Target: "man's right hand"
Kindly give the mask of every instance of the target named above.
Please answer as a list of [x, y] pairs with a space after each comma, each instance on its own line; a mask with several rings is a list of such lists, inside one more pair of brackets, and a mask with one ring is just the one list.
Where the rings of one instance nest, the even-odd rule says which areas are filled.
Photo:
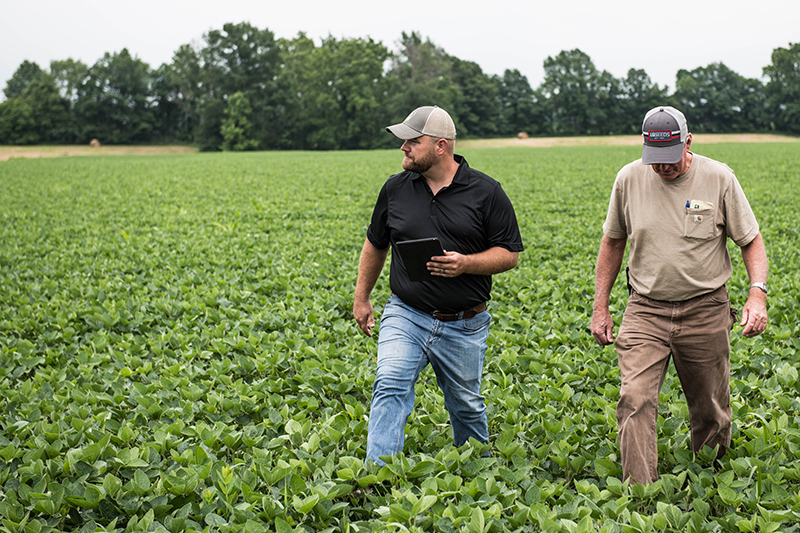
[[373, 307], [370, 301], [368, 300], [364, 302], [354, 302], [353, 307], [353, 311], [354, 317], [360, 329], [368, 336], [372, 336], [371, 331], [375, 324], [374, 319]]
[[600, 310], [594, 310], [592, 317], [590, 329], [596, 341], [600, 345], [608, 345], [614, 343], [614, 338], [613, 329], [614, 325], [608, 308]]

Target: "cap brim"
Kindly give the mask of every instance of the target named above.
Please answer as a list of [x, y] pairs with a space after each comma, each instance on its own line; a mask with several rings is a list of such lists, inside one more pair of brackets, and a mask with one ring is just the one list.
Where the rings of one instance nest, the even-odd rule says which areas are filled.
[[646, 165], [655, 164], [675, 164], [679, 162], [683, 156], [684, 148], [684, 143], [680, 143], [672, 146], [653, 146], [643, 145], [642, 159], [642, 163]]
[[405, 140], [414, 139], [422, 136], [422, 133], [410, 127], [403, 123], [402, 123], [386, 127], [386, 131], [391, 133], [400, 139]]

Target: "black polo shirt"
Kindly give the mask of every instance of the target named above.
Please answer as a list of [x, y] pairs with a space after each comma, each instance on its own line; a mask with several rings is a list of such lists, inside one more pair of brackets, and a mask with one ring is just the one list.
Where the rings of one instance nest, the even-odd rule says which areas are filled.
[[[437, 237], [446, 251], [454, 251], [465, 255], [478, 253], [498, 245], [515, 253], [524, 250], [513, 206], [498, 182], [485, 174], [470, 168], [463, 156], [455, 155], [459, 168], [450, 185], [442, 189], [434, 196], [424, 177], [417, 173], [406, 171], [389, 178], [381, 189], [367, 233], [370, 243], [378, 249], [384, 249], [404, 240]], [[436, 310], [448, 313], [459, 312], [489, 300], [492, 282], [491, 276], [465, 274], [454, 278], [445, 278], [416, 282], [410, 280], [398, 254], [393, 252], [390, 270], [390, 289], [407, 304], [426, 312]]]

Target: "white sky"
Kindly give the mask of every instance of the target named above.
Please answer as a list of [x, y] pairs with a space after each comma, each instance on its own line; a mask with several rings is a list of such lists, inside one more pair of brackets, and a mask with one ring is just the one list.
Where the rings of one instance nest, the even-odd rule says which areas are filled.
[[402, 32], [416, 31], [457, 58], [476, 62], [488, 74], [502, 74], [505, 69], [519, 69], [535, 89], [542, 81], [544, 59], [577, 47], [590, 56], [598, 70], [606, 70], [619, 79], [631, 68], [644, 69], [654, 82], [674, 89], [675, 73], [720, 62], [747, 78], [762, 78], [762, 68], [771, 63], [772, 49], [800, 41], [800, 0], [704, 0], [682, 1], [612, 0], [558, 0], [545, 2], [532, 0], [431, 2], [424, 0], [411, 0], [391, 3], [378, 0], [205, 0], [139, 0], [133, 2], [70, 0], [0, 0], [0, 89], [26, 58], [47, 70], [51, 60], [76, 59], [92, 66], [106, 52], [115, 53], [124, 48], [154, 68], [169, 61], [180, 45], [195, 41], [201, 44], [203, 34], [228, 22], [248, 22], [261, 29], [270, 29], [277, 37], [293, 38], [301, 31], [316, 40], [330, 35], [337, 38], [371, 38], [394, 50]]

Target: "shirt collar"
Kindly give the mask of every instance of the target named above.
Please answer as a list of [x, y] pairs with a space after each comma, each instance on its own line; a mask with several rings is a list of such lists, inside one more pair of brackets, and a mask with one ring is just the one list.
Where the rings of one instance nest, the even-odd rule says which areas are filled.
[[469, 166], [466, 160], [463, 156], [455, 154], [454, 157], [455, 161], [459, 163], [459, 167], [453, 179], [452, 184], [466, 184]]

